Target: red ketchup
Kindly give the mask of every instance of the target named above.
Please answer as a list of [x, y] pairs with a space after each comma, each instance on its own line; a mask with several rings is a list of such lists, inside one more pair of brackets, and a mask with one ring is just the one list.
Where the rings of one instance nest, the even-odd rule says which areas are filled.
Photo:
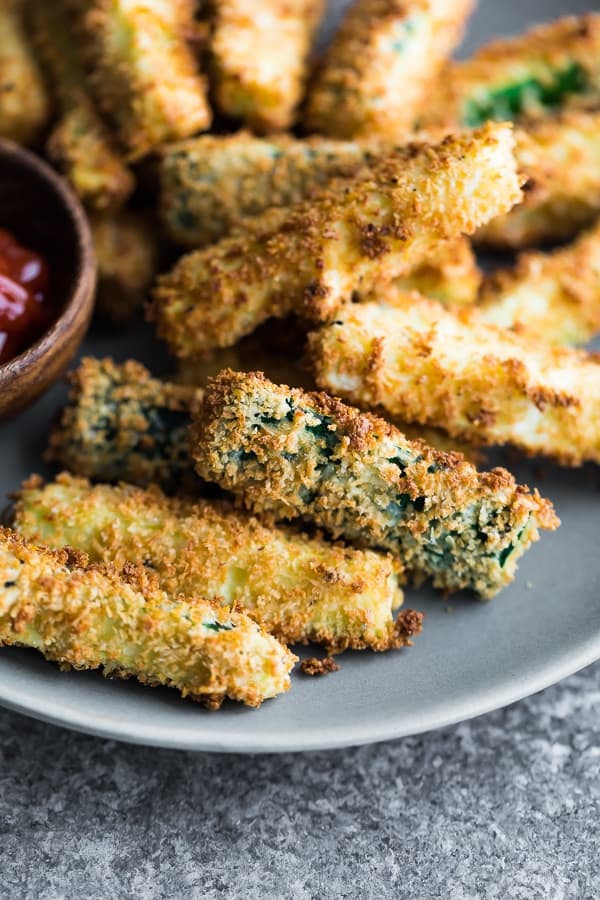
[[47, 263], [38, 253], [21, 245], [9, 231], [0, 228], [0, 364], [6, 362], [22, 352], [42, 335], [51, 324], [53, 316], [48, 307], [48, 290], [49, 272]]

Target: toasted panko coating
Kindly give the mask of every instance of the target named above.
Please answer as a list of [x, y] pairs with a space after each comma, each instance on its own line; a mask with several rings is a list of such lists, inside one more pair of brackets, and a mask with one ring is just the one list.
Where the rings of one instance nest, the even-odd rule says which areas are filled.
[[0, 136], [27, 145], [35, 143], [47, 123], [50, 113], [50, 104], [45, 84], [28, 37], [24, 20], [25, 0], [3, 0], [0, 4]]
[[379, 135], [388, 139], [396, 138], [410, 130], [427, 101], [444, 64], [463, 36], [465, 22], [475, 5], [473, 0], [356, 0], [346, 13], [338, 30], [319, 67], [308, 93], [304, 124], [307, 131], [342, 138]]
[[290, 688], [289, 674], [298, 658], [242, 612], [227, 610], [196, 595], [189, 599], [168, 596], [149, 578], [130, 565], [122, 575], [113, 569], [87, 565], [86, 554], [36, 547], [4, 527], [0, 531], [0, 581], [5, 585], [0, 600], [0, 644], [32, 647], [64, 668], [89, 669], [102, 668], [106, 676], [133, 677], [145, 684], [175, 687], [183, 696], [200, 701], [212, 708], [219, 708], [225, 696], [254, 707]]
[[420, 442], [412, 442], [386, 420], [363, 413], [326, 394], [309, 393], [271, 383], [260, 373], [245, 374], [226, 371], [210, 381], [196, 416], [189, 444], [199, 475], [236, 494], [247, 508], [280, 519], [299, 519], [312, 522], [334, 535], [362, 545], [386, 549], [399, 556], [408, 574], [416, 578], [431, 577], [434, 585], [448, 592], [466, 588], [489, 598], [513, 579], [517, 559], [538, 536], [538, 528], [554, 529], [559, 524], [550, 503], [517, 483], [503, 468], [481, 474], [459, 454], [440, 453]]
[[90, 70], [90, 85], [103, 111], [112, 121], [130, 160], [137, 160], [167, 142], [187, 137], [210, 126], [211, 114], [206, 95], [205, 80], [198, 70], [193, 53], [186, 41], [187, 33], [193, 31], [193, 4], [185, 0], [70, 0], [81, 9], [79, 30], [82, 48]]
[[515, 120], [525, 116], [544, 116], [550, 111], [563, 107], [597, 103], [600, 99], [600, 13], [590, 13], [585, 15], [564, 17], [547, 24], [538, 25], [527, 32], [512, 38], [496, 40], [482, 47], [471, 58], [452, 63], [446, 68], [420, 124], [425, 126], [445, 124], [449, 127], [477, 127], [489, 120]]
[[150, 286], [157, 271], [159, 254], [157, 229], [147, 213], [127, 210], [115, 214], [96, 216], [91, 219], [92, 232], [98, 266], [98, 288], [96, 300], [97, 309], [115, 323], [122, 324], [129, 322], [141, 311], [147, 298]]
[[475, 236], [479, 244], [501, 248], [520, 248], [572, 238], [580, 228], [591, 225], [600, 213], [600, 112], [568, 111], [554, 117], [537, 121], [515, 130], [515, 153], [519, 169], [526, 177], [523, 202], [505, 214], [493, 219], [479, 230]]
[[178, 357], [197, 357], [216, 348], [231, 346], [269, 317], [282, 318], [293, 312], [317, 320], [329, 318], [341, 303], [357, 290], [365, 290], [379, 281], [404, 275], [439, 250], [441, 244], [473, 231], [483, 223], [509, 209], [521, 196], [512, 148], [513, 142], [510, 125], [489, 125], [478, 131], [461, 136], [450, 136], [437, 145], [411, 144], [392, 156], [381, 159], [355, 177], [333, 181], [313, 198], [288, 210], [272, 209], [243, 230], [211, 247], [184, 255], [171, 271], [160, 277], [154, 292], [152, 312], [159, 333]]
[[257, 132], [287, 130], [294, 122], [298, 105], [303, 94], [313, 37], [325, 6], [325, 0], [253, 0], [250, 4], [245, 0], [211, 0], [212, 14], [212, 34], [210, 43], [212, 84], [216, 104], [222, 113], [240, 120]]
[[86, 88], [86, 75], [78, 56], [77, 40], [73, 33], [73, 23], [67, 12], [58, 0], [34, 0], [30, 7], [37, 46], [52, 84], [58, 116], [48, 140], [48, 154], [65, 175], [80, 198], [90, 209], [103, 211], [121, 206], [134, 189], [134, 175], [127, 167], [113, 135], [97, 110]]
[[69, 375], [71, 386], [68, 403], [50, 436], [46, 458], [77, 474], [103, 481], [126, 481], [143, 486], [155, 483], [169, 490], [187, 485], [190, 481], [190, 459], [186, 434], [192, 409], [201, 396], [201, 391], [193, 387], [166, 383], [152, 377], [144, 366], [133, 360], [118, 365], [109, 359], [84, 358], [80, 366]]
[[534, 337], [489, 325], [473, 307], [453, 312], [432, 301], [411, 293], [390, 303], [350, 304], [338, 311], [335, 322], [327, 324], [311, 335], [310, 340], [315, 377], [319, 386], [362, 407], [377, 406], [406, 420], [443, 428], [451, 435], [482, 444], [510, 444], [530, 454], [543, 454], [565, 465], [579, 465], [586, 461], [600, 462], [600, 356], [569, 348], [551, 346]]
[[171, 596], [202, 596], [231, 608], [242, 609], [262, 627], [286, 643], [315, 641], [326, 645], [330, 652], [366, 648], [381, 651], [407, 645], [407, 622], [415, 622], [415, 613], [395, 623], [391, 613], [403, 603], [398, 581], [402, 569], [388, 555], [341, 546], [285, 528], [270, 528], [225, 502], [168, 498], [156, 488], [144, 490], [127, 485], [92, 485], [88, 481], [63, 474], [46, 486], [37, 478], [24, 485], [15, 506], [13, 527], [27, 540], [56, 548], [71, 546], [88, 554], [92, 561], [123, 567], [128, 561], [143, 566], [157, 578], [160, 588]]
[[496, 271], [484, 281], [479, 304], [480, 315], [487, 323], [530, 333], [552, 344], [586, 344], [600, 331], [600, 222], [569, 245], [550, 253], [533, 252], [522, 254], [512, 269]]

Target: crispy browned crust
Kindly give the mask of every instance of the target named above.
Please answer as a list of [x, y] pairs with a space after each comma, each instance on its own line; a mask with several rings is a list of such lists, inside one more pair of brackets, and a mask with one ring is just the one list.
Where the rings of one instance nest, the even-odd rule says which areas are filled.
[[438, 452], [419, 442], [411, 442], [386, 420], [350, 407], [328, 394], [309, 393], [272, 384], [260, 373], [241, 374], [228, 371], [210, 380], [191, 432], [192, 455], [202, 476], [235, 493], [248, 508], [281, 519], [298, 518], [314, 522], [334, 535], [368, 546], [382, 547], [400, 556], [409, 574], [431, 576], [435, 585], [449, 591], [467, 587], [489, 597], [513, 578], [517, 558], [538, 535], [538, 527], [552, 529], [559, 525], [550, 502], [516, 482], [503, 468], [480, 473], [460, 455]]
[[135, 182], [133, 174], [127, 167], [112, 133], [100, 115], [86, 89], [86, 75], [78, 56], [77, 44], [73, 36], [73, 21], [58, 1], [49, 3], [38, 0], [31, 7], [35, 39], [52, 85], [58, 114], [58, 119], [51, 132], [47, 147], [51, 159], [60, 168], [84, 203], [93, 210], [114, 209], [122, 205], [133, 190]]
[[323, 327], [310, 338], [315, 377], [321, 387], [341, 394], [347, 400], [363, 407], [379, 406], [396, 417], [444, 428], [450, 435], [484, 444], [511, 444], [530, 454], [544, 454], [566, 465], [579, 465], [586, 461], [600, 461], [600, 357], [579, 350], [550, 346], [535, 338], [488, 325], [473, 308], [452, 312], [415, 294], [396, 299], [393, 304], [356, 304], [339, 311], [335, 323]]
[[312, 641], [324, 644], [333, 653], [350, 648], [383, 651], [399, 647], [403, 632], [393, 621], [393, 612], [402, 604], [401, 567], [386, 555], [330, 543], [318, 535], [311, 537], [288, 528], [271, 528], [225, 502], [168, 498], [156, 486], [143, 491], [130, 485], [95, 485], [64, 473], [46, 485], [38, 478], [29, 479], [16, 497], [12, 526], [30, 541], [56, 547], [72, 546], [88, 554], [93, 562], [108, 563], [120, 569], [128, 562], [142, 565], [169, 596], [203, 596], [226, 607], [242, 609], [266, 630], [288, 644]]
[[442, 65], [462, 37], [466, 20], [474, 5], [471, 0], [363, 0], [357, 0], [346, 12], [341, 24], [317, 71], [308, 94], [304, 123], [306, 130], [341, 138], [378, 135], [393, 140], [410, 132], [432, 89]]
[[170, 490], [189, 482], [189, 456], [186, 435], [190, 414], [202, 393], [191, 386], [166, 383], [152, 377], [144, 366], [133, 359], [117, 365], [110, 359], [96, 359], [87, 357], [69, 376], [70, 386], [69, 401], [49, 438], [46, 458], [77, 474], [106, 481], [123, 480], [142, 485], [157, 483]]
[[[600, 96], [600, 15], [595, 12], [578, 16], [567, 16], [546, 24], [538, 25], [523, 34], [511, 38], [495, 40], [482, 47], [468, 59], [455, 62], [446, 67], [421, 121], [424, 127], [438, 126], [459, 127], [465, 124], [462, 120], [462, 109], [465, 101], [493, 89], [524, 81], [529, 76], [544, 82], [548, 80], [551, 73], [574, 63], [584, 71], [588, 82], [587, 96], [567, 93], [561, 100], [561, 107], [576, 107], [589, 102], [597, 103]], [[540, 107], [532, 96], [524, 111], [529, 116], [546, 116], [547, 109]]]
[[517, 249], [572, 238], [580, 228], [591, 225], [600, 213], [600, 111], [568, 110], [554, 116], [527, 124], [515, 129], [515, 153], [519, 168], [525, 177], [523, 201], [508, 212], [494, 219], [479, 229], [475, 236], [479, 244], [493, 247]]
[[271, 209], [244, 231], [211, 247], [182, 257], [172, 271], [159, 278], [153, 297], [152, 315], [160, 335], [180, 358], [198, 356], [216, 348], [230, 346], [269, 317], [281, 318], [292, 312], [317, 320], [326, 320], [353, 291], [408, 272], [440, 248], [440, 244], [463, 233], [472, 233], [479, 225], [512, 206], [521, 196], [512, 149], [510, 125], [491, 125], [470, 134], [449, 137], [436, 145], [410, 144], [351, 179], [335, 180], [311, 200], [286, 210]]
[[40, 136], [50, 116], [51, 106], [46, 86], [29, 40], [24, 15], [25, 4], [17, 0], [4, 0], [0, 7], [0, 136], [24, 144], [33, 144]]
[[500, 326], [530, 333], [550, 343], [563, 344], [584, 344], [591, 340], [600, 329], [600, 223], [570, 244], [551, 253], [532, 252], [520, 254], [513, 269], [500, 269], [486, 278], [481, 291], [479, 309], [485, 320]]
[[197, 596], [190, 599], [168, 597], [140, 568], [130, 565], [121, 573], [108, 566], [89, 565], [85, 554], [68, 550], [50, 550], [29, 544], [7, 528], [0, 529], [0, 581], [5, 585], [0, 606], [0, 644], [33, 647], [65, 668], [88, 669], [103, 668], [106, 676], [135, 677], [144, 684], [169, 686], [215, 709], [226, 696], [256, 707], [266, 698], [289, 689], [289, 672], [297, 658], [241, 612], [226, 610]]
[[321, 659], [314, 657], [304, 659], [301, 661], [300, 668], [305, 675], [312, 676], [323, 676], [339, 670], [339, 666], [331, 656], [329, 656]]
[[130, 160], [136, 160], [167, 142], [184, 138], [209, 127], [212, 115], [206, 98], [206, 82], [199, 71], [192, 51], [186, 41], [186, 34], [193, 30], [193, 3], [183, 0], [155, 7], [147, 3], [132, 4], [116, 6], [111, 0], [68, 0], [79, 12], [79, 33], [82, 48], [91, 74], [89, 80], [98, 104], [114, 125]]
[[212, 62], [211, 69], [213, 93], [219, 110], [226, 115], [242, 121], [258, 133], [287, 130], [293, 125], [306, 80], [308, 60], [314, 33], [325, 7], [325, 0], [253, 0], [250, 6], [246, 0], [211, 0], [212, 20], [210, 47]]
[[126, 210], [115, 214], [96, 216], [91, 219], [92, 231], [98, 266], [98, 287], [96, 301], [98, 311], [116, 324], [123, 325], [131, 322], [141, 312], [147, 299], [149, 289], [158, 269], [159, 241], [157, 226], [148, 213], [131, 210]]

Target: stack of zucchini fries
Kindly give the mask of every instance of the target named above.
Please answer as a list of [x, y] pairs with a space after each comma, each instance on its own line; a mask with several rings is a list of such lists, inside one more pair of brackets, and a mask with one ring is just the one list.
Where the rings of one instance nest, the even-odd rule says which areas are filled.
[[[487, 600], [514, 581], [518, 560], [541, 535], [560, 524], [551, 502], [501, 468], [480, 471], [483, 446], [500, 445], [568, 467], [600, 462], [600, 358], [584, 347], [600, 332], [600, 14], [564, 18], [484, 47], [468, 60], [451, 61], [474, 5], [473, 0], [354, 0], [320, 59], [311, 51], [324, 0], [254, 0], [211, 0], [198, 10], [193, 0], [13, 0], [0, 10], [0, 79], [13, 78], [27, 105], [0, 91], [0, 133], [45, 151], [80, 195], [93, 221], [101, 272], [100, 311], [129, 324], [146, 299], [148, 318], [177, 361], [171, 380], [157, 379], [140, 362], [87, 358], [70, 374], [70, 397], [49, 437], [46, 457], [59, 471], [51, 482], [32, 475], [14, 497], [10, 526], [0, 530], [0, 642], [34, 647], [64, 667], [90, 668], [174, 689], [215, 709], [227, 698], [254, 706], [289, 689], [295, 643], [321, 644], [322, 653], [301, 663], [308, 675], [333, 671], [331, 656], [349, 650], [386, 652], [410, 646], [423, 627], [423, 614], [402, 607], [404, 586], [428, 582], [444, 596], [461, 590]], [[517, 253], [511, 267], [483, 275], [473, 245]]]

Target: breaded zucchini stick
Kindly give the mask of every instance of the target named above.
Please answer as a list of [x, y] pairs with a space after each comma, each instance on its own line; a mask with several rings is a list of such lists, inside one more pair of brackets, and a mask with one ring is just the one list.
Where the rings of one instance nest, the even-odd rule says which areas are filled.
[[570, 245], [550, 253], [536, 252], [521, 254], [512, 270], [497, 270], [485, 280], [481, 293], [479, 307], [482, 318], [490, 324], [528, 332], [552, 344], [586, 344], [600, 331], [600, 222]]
[[326, 52], [309, 92], [304, 122], [306, 130], [340, 138], [379, 135], [388, 139], [408, 133], [428, 98], [444, 63], [462, 38], [465, 22], [475, 4], [472, 0], [357, 0], [349, 8], [332, 43]]
[[23, 19], [25, 5], [23, 0], [3, 0], [0, 4], [0, 136], [24, 144], [32, 144], [38, 139], [48, 120], [50, 113], [50, 104], [45, 84], [27, 36]]
[[211, 44], [213, 90], [217, 105], [222, 113], [242, 121], [254, 130], [264, 132], [288, 129], [294, 123], [297, 107], [303, 94], [313, 36], [324, 9], [324, 0], [255, 0], [250, 4], [245, 0], [211, 0], [213, 15]]
[[202, 596], [231, 608], [243, 609], [266, 630], [287, 643], [315, 641], [337, 652], [350, 648], [384, 651], [407, 644], [407, 624], [417, 627], [418, 613], [395, 623], [391, 612], [402, 604], [402, 593], [397, 584], [401, 571], [388, 556], [371, 551], [348, 548], [284, 528], [268, 528], [254, 518], [222, 502], [169, 499], [156, 488], [145, 490], [122, 484], [118, 486], [96, 485], [64, 474], [45, 486], [37, 478], [24, 485], [15, 507], [14, 528], [27, 540], [56, 548], [71, 546], [90, 555], [91, 560], [122, 568], [128, 561], [143, 566], [158, 579], [159, 587], [171, 596]]
[[591, 14], [561, 18], [549, 24], [540, 25], [514, 38], [496, 40], [483, 47], [469, 59], [453, 63], [446, 69], [422, 122], [425, 126], [445, 124], [451, 127], [477, 127], [489, 120], [514, 120], [524, 116], [544, 116], [550, 111], [566, 106], [598, 102], [600, 98], [600, 14]]
[[98, 266], [98, 289], [96, 301], [98, 310], [118, 325], [132, 320], [143, 307], [151, 284], [158, 268], [158, 237], [156, 229], [146, 213], [128, 210], [109, 215], [96, 216], [91, 219], [92, 231]]
[[435, 586], [450, 591], [468, 588], [488, 598], [513, 579], [517, 559], [538, 536], [538, 528], [555, 528], [558, 523], [550, 503], [519, 484], [502, 468], [481, 474], [458, 454], [445, 454], [411, 441], [384, 419], [360, 412], [325, 394], [309, 393], [272, 384], [259, 373], [244, 374], [225, 371], [209, 382], [190, 437], [192, 455], [200, 475], [237, 494], [248, 508], [282, 519], [299, 519], [312, 522], [334, 534], [367, 546], [386, 549], [399, 556], [407, 572], [417, 578], [429, 576]]
[[136, 160], [167, 142], [184, 138], [209, 127], [211, 119], [204, 79], [197, 69], [192, 51], [186, 42], [186, 30], [193, 28], [193, 4], [186, 0], [74, 0], [82, 8], [81, 31], [83, 49], [91, 71], [91, 85], [100, 106], [113, 122], [130, 160]]
[[[404, 275], [396, 278], [391, 282], [385, 284], [385, 290], [408, 291], [415, 291], [449, 306], [469, 305], [476, 302], [483, 277], [468, 237], [462, 237], [442, 245], [421, 265]], [[374, 287], [371, 291], [377, 293], [378, 288]]]
[[446, 429], [450, 435], [483, 444], [510, 444], [530, 454], [543, 454], [569, 466], [589, 461], [600, 462], [600, 357], [577, 350], [550, 346], [540, 340], [487, 324], [473, 308], [454, 313], [436, 303], [412, 294], [395, 300], [394, 304], [370, 303], [348, 305], [337, 312], [336, 321], [326, 325], [310, 337], [315, 377], [319, 386], [363, 407], [380, 406], [394, 416]]
[[50, 437], [47, 458], [80, 475], [104, 481], [124, 480], [144, 486], [154, 483], [171, 490], [188, 482], [190, 469], [189, 454], [186, 436], [192, 409], [202, 393], [198, 390], [188, 386], [165, 383], [152, 377], [145, 367], [133, 360], [117, 365], [109, 359], [86, 358], [70, 376], [71, 389], [68, 403]]
[[492, 220], [476, 233], [477, 243], [502, 248], [521, 248], [541, 243], [570, 239], [581, 228], [591, 224], [600, 215], [600, 112], [569, 111], [548, 119], [544, 119], [515, 130], [515, 152], [519, 168], [526, 176], [523, 202], [506, 214]]
[[381, 159], [352, 179], [334, 180], [311, 200], [284, 211], [276, 209], [264, 213], [264, 229], [259, 218], [243, 233], [223, 240], [214, 246], [185, 255], [158, 283], [154, 293], [153, 316], [160, 334], [178, 357], [194, 357], [219, 347], [230, 346], [270, 317], [282, 318], [293, 312], [318, 320], [327, 318], [356, 290], [365, 290], [377, 282], [406, 274], [438, 250], [441, 244], [473, 230], [496, 215], [508, 210], [521, 196], [512, 147], [512, 137], [509, 125], [490, 125], [475, 133], [449, 137], [437, 145], [409, 145], [393, 156]]
[[286, 691], [290, 684], [289, 673], [298, 658], [243, 613], [224, 609], [195, 595], [192, 599], [173, 599], [131, 566], [121, 577], [115, 570], [85, 566], [85, 555], [35, 547], [7, 529], [0, 529], [0, 581], [5, 585], [0, 598], [0, 644], [33, 647], [65, 668], [88, 669], [103, 668], [105, 676], [134, 677], [146, 684], [172, 686], [181, 692], [182, 696], [201, 701], [212, 708], [218, 708], [226, 696], [256, 708], [264, 700]]
[[37, 45], [52, 83], [58, 114], [58, 120], [51, 133], [48, 144], [48, 152], [53, 161], [60, 167], [83, 202], [93, 210], [104, 210], [120, 206], [134, 190], [134, 176], [127, 167], [113, 136], [101, 117], [86, 89], [86, 75], [78, 57], [77, 41], [73, 34], [73, 24], [58, 0], [36, 0], [30, 5]]

